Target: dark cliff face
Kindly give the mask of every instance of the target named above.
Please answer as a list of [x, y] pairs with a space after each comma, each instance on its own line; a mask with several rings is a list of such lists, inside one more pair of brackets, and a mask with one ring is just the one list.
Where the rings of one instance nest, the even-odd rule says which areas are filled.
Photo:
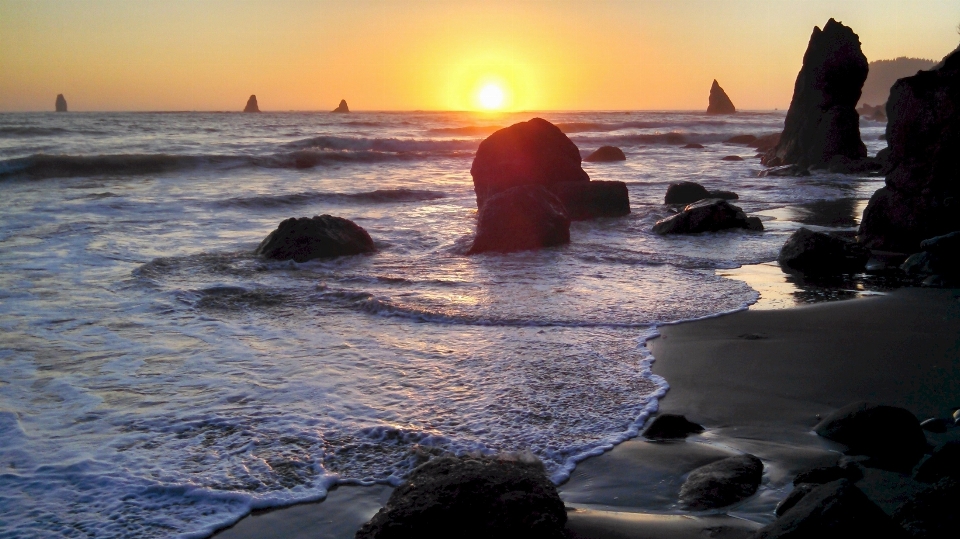
[[886, 136], [889, 146], [886, 186], [874, 194], [865, 210], [860, 229], [860, 241], [871, 248], [910, 252], [917, 251], [922, 240], [960, 229], [960, 108], [960, 49], [953, 52], [932, 70], [919, 72], [914, 76], [901, 79], [892, 87], [887, 107], [888, 122]]
[[731, 114], [736, 112], [736, 108], [728, 96], [716, 80], [714, 80], [709, 95], [709, 103], [707, 111], [708, 114]]
[[785, 120], [783, 135], [778, 145], [765, 156], [763, 163], [772, 166], [794, 164], [803, 167], [824, 167], [836, 155], [856, 160], [866, 156], [866, 149], [860, 137], [859, 118], [856, 108], [868, 70], [868, 62], [861, 49], [859, 38], [850, 28], [830, 19], [822, 30], [815, 26], [803, 60], [803, 65], [796, 80], [793, 98]]
[[255, 112], [260, 113], [257, 100], [256, 95], [251, 95], [245, 107], [243, 112]]
[[55, 108], [55, 112], [67, 112], [67, 103], [63, 95], [64, 94], [58, 94], [56, 99]]

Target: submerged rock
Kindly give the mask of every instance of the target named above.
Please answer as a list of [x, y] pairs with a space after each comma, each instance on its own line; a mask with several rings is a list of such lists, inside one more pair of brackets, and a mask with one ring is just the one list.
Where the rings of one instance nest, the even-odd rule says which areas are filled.
[[258, 107], [258, 103], [257, 100], [256, 95], [251, 95], [248, 100], [244, 109], [243, 112], [248, 113], [257, 113], [261, 112]]
[[690, 434], [696, 434], [705, 431], [704, 427], [688, 420], [683, 415], [671, 414], [662, 414], [655, 417], [652, 422], [643, 433], [643, 436], [649, 439], [663, 440], [664, 439], [680, 439], [684, 438]]
[[719, 86], [718, 82], [714, 80], [711, 87], [709, 97], [709, 102], [707, 112], [709, 114], [731, 114], [736, 112], [736, 108], [723, 89]]
[[743, 161], [745, 160], [741, 157], [736, 155], [730, 155], [722, 158], [721, 160], [726, 161]]
[[471, 539], [505, 538], [510, 539], [565, 539], [566, 511], [554, 485], [546, 476], [541, 464], [474, 457], [441, 457], [430, 461], [411, 472], [404, 483], [392, 493], [386, 505], [356, 533], [356, 539], [445, 539], [456, 537]]
[[704, 145], [697, 143], [688, 143], [681, 148], [686, 149], [704, 149]]
[[695, 182], [684, 181], [670, 184], [667, 189], [664, 199], [664, 204], [690, 204], [705, 199], [714, 199], [733, 200], [738, 199], [738, 194], [727, 191], [709, 191], [700, 184]]
[[517, 186], [530, 185], [550, 186], [557, 183], [572, 182], [589, 182], [589, 177], [581, 165], [581, 158], [578, 148], [561, 130], [551, 123], [540, 118], [534, 118], [497, 131], [481, 142], [471, 168], [478, 206], [481, 210], [488, 199], [498, 193]]
[[620, 148], [612, 146], [602, 146], [588, 156], [584, 161], [591, 162], [603, 162], [626, 161], [626, 156]]
[[618, 217], [630, 214], [629, 197], [627, 187], [624, 182], [616, 181], [597, 181], [581, 182], [565, 182], [552, 184], [549, 189], [562, 203], [570, 220], [575, 221], [591, 219], [602, 217]]
[[339, 113], [346, 113], [350, 112], [349, 108], [345, 99], [342, 99], [339, 104], [337, 108], [332, 111], [332, 112]]
[[822, 30], [815, 27], [803, 59], [803, 65], [796, 80], [793, 97], [786, 117], [782, 136], [776, 147], [769, 151], [761, 161], [768, 166], [795, 164], [802, 168], [825, 167], [835, 155], [842, 155], [852, 159], [859, 159], [868, 155], [860, 136], [859, 117], [856, 108], [868, 70], [866, 57], [862, 53], [858, 36], [848, 27], [830, 19]]
[[755, 493], [761, 482], [764, 464], [754, 455], [745, 454], [719, 460], [693, 470], [681, 487], [680, 502], [686, 508], [696, 510], [710, 509], [730, 505], [748, 497]]
[[821, 436], [848, 446], [851, 453], [871, 456], [870, 465], [897, 470], [910, 470], [924, 454], [927, 449], [926, 438], [918, 420], [913, 414], [902, 408], [880, 405], [864, 402], [856, 402], [839, 409], [825, 417], [815, 428], [816, 433]]
[[64, 94], [58, 94], [56, 98], [55, 107], [55, 112], [67, 112], [67, 103], [63, 95]]
[[536, 249], [570, 243], [569, 229], [570, 221], [563, 204], [558, 198], [544, 187], [537, 185], [522, 185], [493, 195], [479, 211], [476, 236], [469, 253], [473, 254], [490, 251], [507, 252]]
[[651, 230], [658, 234], [695, 233], [717, 231], [727, 229], [735, 229], [764, 230], [759, 218], [753, 217], [748, 218], [740, 208], [720, 199], [705, 199], [686, 206], [681, 212], [657, 222]]
[[270, 233], [255, 250], [255, 254], [271, 259], [301, 262], [317, 258], [327, 258], [373, 252], [375, 248], [373, 241], [365, 230], [351, 221], [343, 218], [327, 215], [286, 219], [281, 222], [276, 230]]
[[870, 251], [853, 242], [828, 234], [812, 231], [806, 228], [801, 228], [790, 236], [780, 250], [778, 261], [783, 270], [797, 272], [809, 275], [834, 275], [848, 273], [857, 273], [863, 271], [870, 256]]
[[921, 491], [903, 503], [894, 513], [893, 518], [913, 537], [919, 539], [945, 539], [957, 537], [960, 526], [960, 514], [957, 510], [957, 502], [960, 498], [960, 482], [953, 478], [944, 478], [928, 488]]

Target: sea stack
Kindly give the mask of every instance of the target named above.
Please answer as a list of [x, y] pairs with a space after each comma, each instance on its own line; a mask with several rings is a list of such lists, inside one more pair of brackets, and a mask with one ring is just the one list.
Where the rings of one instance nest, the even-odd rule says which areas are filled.
[[342, 99], [339, 104], [337, 108], [332, 111], [332, 112], [339, 113], [346, 113], [350, 112], [347, 103], [344, 98]]
[[64, 94], [58, 94], [56, 98], [55, 109], [56, 112], [67, 112], [67, 103], [63, 95]]
[[791, 104], [786, 117], [782, 136], [778, 144], [763, 157], [762, 162], [766, 166], [796, 165], [801, 170], [826, 167], [836, 155], [856, 161], [867, 156], [867, 150], [860, 137], [859, 118], [856, 108], [868, 70], [868, 62], [861, 49], [860, 38], [849, 28], [831, 18], [822, 30], [815, 26], [803, 59], [803, 65], [798, 75]]
[[901, 79], [892, 87], [886, 110], [889, 119], [886, 130], [889, 152], [886, 161], [886, 186], [875, 192], [864, 212], [858, 239], [868, 248], [909, 253], [920, 251], [920, 241], [960, 229], [960, 161], [957, 157], [957, 150], [960, 146], [960, 49], [956, 49], [931, 71], [921, 71], [911, 77]]
[[736, 108], [728, 96], [715, 79], [710, 90], [707, 114], [732, 114], [736, 112]]
[[256, 95], [251, 95], [243, 111], [247, 113], [257, 113], [261, 112], [259, 109], [257, 100]]

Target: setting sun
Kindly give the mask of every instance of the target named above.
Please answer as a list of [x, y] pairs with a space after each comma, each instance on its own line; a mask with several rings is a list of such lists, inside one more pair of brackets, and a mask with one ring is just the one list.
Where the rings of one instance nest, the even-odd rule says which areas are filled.
[[478, 92], [478, 99], [481, 105], [484, 109], [491, 110], [499, 109], [503, 106], [504, 98], [504, 93], [501, 87], [495, 84], [487, 84]]

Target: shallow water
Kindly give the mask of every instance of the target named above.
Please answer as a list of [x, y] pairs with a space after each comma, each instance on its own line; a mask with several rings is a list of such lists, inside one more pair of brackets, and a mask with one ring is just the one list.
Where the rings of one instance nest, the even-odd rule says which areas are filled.
[[[556, 482], [566, 478], [577, 462], [635, 434], [670, 382], [649, 373], [650, 356], [643, 344], [659, 324], [743, 309], [759, 296], [747, 283], [716, 274], [773, 260], [787, 235], [801, 225], [848, 230], [882, 179], [819, 175], [803, 178], [759, 178], [752, 148], [721, 143], [734, 134], [770, 134], [782, 127], [783, 113], [742, 113], [728, 119], [687, 113], [539, 113], [564, 128], [585, 154], [603, 144], [619, 145], [629, 157], [625, 163], [583, 165], [593, 179], [626, 181], [633, 211], [628, 217], [574, 223], [569, 246], [536, 252], [466, 257], [477, 217], [469, 167], [478, 142], [493, 129], [534, 116], [456, 113], [246, 114], [212, 113], [0, 114], [0, 425], [0, 535], [120, 537], [203, 536], [257, 508], [320, 498], [334, 482], [397, 482], [409, 468], [442, 451], [532, 451], [542, 459]], [[325, 213], [350, 218], [368, 230], [379, 248], [375, 255], [302, 263], [261, 261], [250, 252], [283, 218]], [[667, 184], [681, 179], [738, 192], [742, 209], [764, 219], [764, 233], [737, 231], [681, 237], [651, 235], [651, 224], [669, 214], [661, 203]], [[872, 155], [880, 148], [883, 125], [865, 121], [861, 129]], [[686, 141], [705, 144], [704, 150], [681, 149]], [[725, 155], [742, 155], [744, 162], [721, 162]], [[839, 215], [812, 223], [809, 215]]]

